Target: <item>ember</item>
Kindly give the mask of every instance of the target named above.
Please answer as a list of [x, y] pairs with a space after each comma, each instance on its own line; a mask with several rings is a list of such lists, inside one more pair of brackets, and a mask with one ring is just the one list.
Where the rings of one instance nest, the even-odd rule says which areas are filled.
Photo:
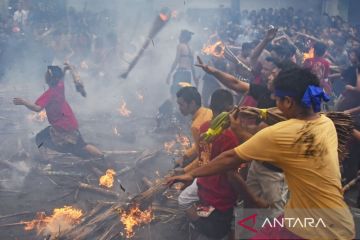
[[131, 113], [131, 112], [127, 107], [126, 105], [128, 104], [124, 101], [123, 97], [121, 100], [119, 111], [122, 116], [129, 117]]
[[167, 153], [171, 154], [173, 151], [174, 145], [175, 147], [176, 141], [174, 140], [170, 141], [164, 143], [164, 148]]
[[25, 224], [24, 230], [28, 231], [36, 229], [38, 235], [46, 236], [51, 235], [51, 239], [56, 239], [59, 233], [59, 229], [63, 232], [70, 229], [80, 222], [83, 215], [82, 210], [74, 208], [70, 206], [65, 206], [62, 208], [58, 208], [53, 210], [53, 214], [50, 216], [46, 216], [45, 212], [37, 212], [37, 218], [31, 221], [27, 222], [21, 222]]
[[168, 21], [169, 17], [167, 14], [161, 13], [160, 12], [159, 16], [161, 20], [165, 22]]
[[129, 211], [125, 211], [121, 213], [120, 220], [123, 224], [125, 228], [126, 232], [126, 237], [129, 238], [133, 237], [135, 234], [134, 227], [138, 226], [142, 224], [146, 224], [150, 223], [153, 219], [153, 213], [151, 208], [148, 209], [144, 211], [141, 211], [138, 206], [133, 206]]
[[175, 10], [174, 9], [171, 13], [171, 18], [177, 18], [178, 12]]
[[223, 42], [222, 41], [218, 41], [212, 45], [209, 40], [208, 43], [203, 46], [202, 50], [201, 50], [204, 54], [213, 56], [219, 58], [223, 58], [224, 56], [225, 50], [225, 46]]
[[86, 61], [82, 61], [80, 64], [80, 68], [83, 69], [89, 69], [89, 67]]
[[136, 95], [139, 101], [143, 102], [144, 101], [144, 97], [140, 91], [136, 91]]
[[106, 175], [101, 176], [99, 180], [99, 186], [103, 186], [109, 188], [113, 187], [114, 177], [116, 174], [116, 172], [112, 169], [108, 169], [105, 174]]
[[46, 121], [47, 117], [46, 112], [47, 111], [43, 110], [38, 113], [36, 113], [32, 112], [32, 113], [28, 115], [28, 119], [32, 121], [42, 122]]
[[311, 48], [308, 53], [304, 53], [303, 56], [303, 60], [305, 61], [307, 59], [315, 57], [314, 56], [314, 48]]
[[184, 149], [188, 148], [189, 146], [190, 148], [190, 141], [188, 137], [184, 135], [180, 134], [177, 134], [176, 137], [176, 141], [181, 144], [181, 145], [183, 148]]

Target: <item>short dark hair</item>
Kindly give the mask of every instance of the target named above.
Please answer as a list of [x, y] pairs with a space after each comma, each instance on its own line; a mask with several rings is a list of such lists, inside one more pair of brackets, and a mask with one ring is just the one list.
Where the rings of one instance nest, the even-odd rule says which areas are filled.
[[192, 101], [194, 101], [197, 106], [201, 106], [201, 98], [200, 94], [196, 88], [194, 87], [182, 87], [176, 94], [177, 98], [183, 98], [185, 102], [189, 104]]
[[285, 92], [289, 92], [293, 94], [293, 97], [298, 104], [301, 105], [301, 101], [305, 92], [310, 85], [319, 86], [320, 82], [317, 76], [308, 69], [297, 67], [293, 67], [293, 68], [282, 70], [274, 80], [274, 85], [275, 91], [278, 90]]
[[288, 60], [294, 55], [296, 51], [295, 47], [286, 42], [284, 42], [279, 45], [274, 45], [270, 46], [270, 50], [275, 52], [278, 56], [282, 58], [282, 60]]
[[314, 47], [314, 52], [316, 56], [322, 57], [325, 53], [327, 49], [327, 47], [324, 43], [320, 42], [316, 42], [313, 47]]
[[288, 70], [293, 68], [297, 68], [300, 66], [295, 63], [289, 60], [279, 61], [278, 60], [273, 58], [274, 57], [266, 57], [265, 60], [269, 62], [272, 62], [275, 66], [281, 70]]
[[194, 33], [185, 29], [181, 30], [181, 31], [179, 39], [181, 43], [187, 43], [191, 40], [192, 36]]
[[58, 66], [48, 66], [47, 69], [48, 77], [47, 81], [50, 86], [56, 86], [59, 81], [60, 80], [64, 78], [64, 71]]
[[214, 91], [212, 95], [211, 94], [210, 109], [214, 112], [220, 113], [226, 111], [228, 107], [233, 105], [234, 103], [233, 96], [230, 91], [223, 89], [219, 89], [215, 91]]

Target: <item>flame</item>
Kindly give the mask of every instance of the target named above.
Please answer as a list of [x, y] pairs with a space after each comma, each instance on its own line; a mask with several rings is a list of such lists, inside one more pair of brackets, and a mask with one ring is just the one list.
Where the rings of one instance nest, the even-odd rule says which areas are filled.
[[101, 176], [99, 180], [99, 186], [103, 186], [109, 188], [113, 187], [114, 177], [116, 174], [116, 172], [112, 169], [108, 169], [105, 174], [106, 175]]
[[57, 239], [57, 235], [61, 232], [59, 231], [64, 232], [70, 229], [75, 225], [80, 223], [83, 213], [81, 209], [77, 209], [70, 206], [65, 206], [62, 208], [58, 208], [53, 210], [53, 214], [50, 216], [46, 216], [45, 212], [38, 212], [35, 220], [24, 222], [26, 221], [22, 221], [25, 225], [24, 230], [28, 231], [36, 229], [38, 235], [42, 234], [43, 236], [52, 235], [51, 239]]
[[177, 190], [182, 190], [183, 185], [182, 187], [183, 184], [182, 183], [177, 183], [173, 185], [173, 188]]
[[140, 91], [136, 91], [136, 95], [139, 101], [143, 102], [144, 98], [144, 97]]
[[122, 116], [129, 117], [131, 113], [131, 111], [127, 108], [126, 104], [127, 105], [123, 98], [121, 100], [119, 111]]
[[126, 237], [129, 238], [133, 237], [135, 234], [134, 227], [138, 226], [141, 224], [146, 224], [150, 223], [153, 219], [153, 213], [151, 208], [148, 209], [144, 211], [141, 211], [138, 206], [133, 206], [128, 212], [124, 211], [121, 213], [120, 220], [123, 224], [125, 228], [126, 232]]
[[176, 17], [177, 19], [178, 14], [179, 13], [175, 10], [174, 9], [171, 13], [171, 17], [175, 19]]
[[170, 141], [164, 143], [164, 148], [166, 152], [170, 154], [171, 152], [172, 154], [172, 151], [176, 143], [176, 141], [174, 140]]
[[191, 83], [185, 82], [180, 82], [177, 84], [181, 87], [191, 87], [192, 86]]
[[80, 64], [80, 68], [83, 69], [89, 69], [89, 67], [86, 61], [82, 61]]
[[188, 137], [184, 135], [180, 134], [177, 134], [176, 137], [176, 141], [181, 144], [181, 145], [183, 148], [184, 149], [188, 148], [189, 146], [190, 148], [190, 141]]
[[207, 55], [210, 55], [219, 58], [223, 58], [224, 56], [225, 50], [225, 46], [223, 42], [219, 40], [219, 41], [215, 42], [217, 43], [211, 44], [210, 41], [206, 42], [208, 43], [204, 45], [201, 51], [203, 51], [201, 52]]
[[303, 55], [303, 59], [305, 62], [305, 60], [310, 58], [314, 58], [314, 48], [311, 48], [308, 53], [304, 53]]
[[160, 13], [159, 16], [162, 21], [164, 21], [164, 22], [169, 20], [169, 16], [163, 13]]
[[181, 134], [177, 134], [176, 136], [176, 140], [168, 141], [164, 143], [164, 149], [168, 154], [172, 154], [177, 155], [181, 150], [177, 149], [175, 149], [175, 147], [178, 143], [181, 147], [182, 151], [187, 149], [189, 146], [190, 148], [190, 141], [188, 137], [184, 135]]
[[34, 112], [29, 115], [28, 114], [28, 119], [32, 121], [42, 122], [46, 121], [47, 117], [46, 112], [47, 111], [43, 110], [38, 113], [34, 113]]

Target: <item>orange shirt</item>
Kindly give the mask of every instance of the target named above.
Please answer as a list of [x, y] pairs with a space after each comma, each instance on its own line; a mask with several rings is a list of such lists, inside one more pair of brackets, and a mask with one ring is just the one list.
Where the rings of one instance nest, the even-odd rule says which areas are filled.
[[198, 149], [200, 137], [200, 126], [204, 123], [208, 121], [211, 121], [213, 115], [211, 110], [207, 108], [203, 107], [200, 107], [193, 116], [192, 118], [191, 131], [193, 139], [193, 143], [191, 147], [185, 151], [185, 157], [191, 158], [196, 156], [198, 153]]

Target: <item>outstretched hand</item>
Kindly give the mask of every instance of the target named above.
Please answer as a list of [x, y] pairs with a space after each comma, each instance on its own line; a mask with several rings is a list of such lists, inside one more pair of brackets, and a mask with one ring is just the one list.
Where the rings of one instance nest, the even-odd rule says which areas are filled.
[[194, 177], [192, 175], [188, 174], [185, 174], [181, 175], [170, 177], [166, 179], [166, 184], [170, 187], [174, 184], [178, 182], [181, 182], [185, 184], [191, 184], [191, 183], [194, 179]]
[[272, 41], [275, 37], [278, 31], [278, 29], [276, 28], [270, 28], [267, 32], [266, 34], [266, 38], [268, 41]]
[[241, 121], [239, 116], [238, 115], [239, 111], [238, 109], [234, 111], [229, 114], [230, 123], [230, 127], [232, 131], [236, 132], [239, 129], [241, 129]]
[[24, 105], [26, 101], [24, 99], [20, 98], [13, 98], [13, 103], [16, 105]]
[[203, 62], [199, 56], [197, 56], [198, 63], [194, 65], [201, 68], [202, 68], [205, 72], [209, 74], [213, 74], [214, 73], [216, 69], [215, 68], [203, 63]]

